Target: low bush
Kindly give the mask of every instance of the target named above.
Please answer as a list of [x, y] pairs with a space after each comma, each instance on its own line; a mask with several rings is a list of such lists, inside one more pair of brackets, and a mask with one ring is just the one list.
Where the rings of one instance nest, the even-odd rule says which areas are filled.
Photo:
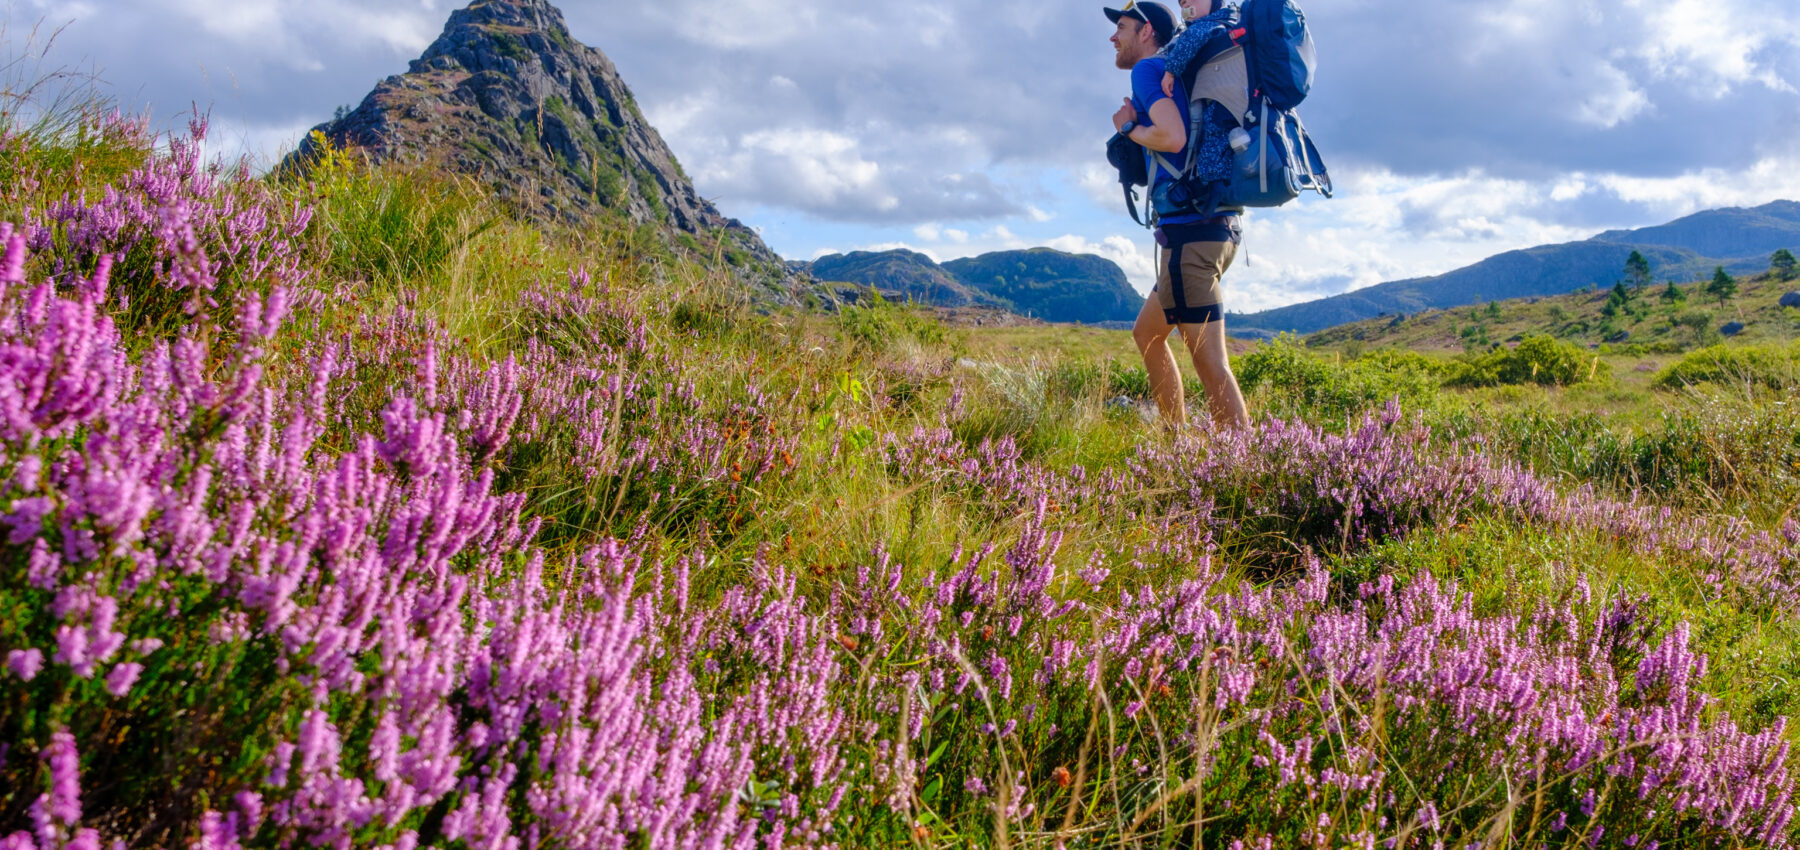
[[1259, 400], [1270, 416], [1300, 417], [1313, 421], [1340, 421], [1395, 398], [1412, 407], [1433, 403], [1445, 369], [1439, 362], [1414, 352], [1379, 349], [1365, 353], [1361, 358], [1335, 362], [1307, 350], [1293, 338], [1285, 335], [1233, 361], [1240, 385], [1247, 394], [1259, 392]]
[[1738, 397], [1711, 395], [1686, 399], [1665, 409], [1655, 424], [1639, 430], [1619, 429], [1605, 416], [1590, 412], [1560, 413], [1536, 406], [1494, 415], [1465, 410], [1436, 417], [1447, 433], [1479, 438], [1498, 453], [1530, 466], [1537, 474], [1553, 479], [1588, 482], [1619, 494], [1638, 494], [1670, 504], [1778, 519], [1783, 506], [1800, 502], [1800, 419], [1785, 407]]
[[900, 344], [935, 345], [945, 342], [946, 331], [942, 323], [913, 305], [890, 302], [871, 288], [858, 304], [845, 304], [840, 310], [838, 326], [844, 338], [855, 347], [867, 353], [883, 353]]
[[1459, 361], [1460, 367], [1447, 381], [1451, 386], [1470, 387], [1533, 384], [1557, 386], [1566, 386], [1582, 382], [1610, 379], [1610, 368], [1596, 356], [1591, 355], [1576, 346], [1545, 335], [1529, 335], [1512, 348], [1501, 347], [1485, 353], [1466, 355]]
[[1148, 372], [1143, 363], [1114, 360], [1109, 362], [1107, 372], [1107, 386], [1110, 394], [1140, 400], [1147, 400], [1152, 397]]
[[417, 281], [442, 271], [460, 251], [501, 221], [498, 214], [486, 207], [471, 185], [425, 171], [368, 165], [355, 151], [338, 150], [317, 130], [312, 137], [306, 166], [283, 176], [290, 180], [305, 179], [318, 220], [311, 234], [322, 243], [317, 251], [333, 278], [367, 283], [373, 291], [391, 291], [400, 281]]
[[1654, 379], [1654, 385], [1665, 390], [1705, 384], [1730, 384], [1768, 390], [1790, 390], [1800, 386], [1800, 342], [1784, 346], [1742, 346], [1714, 345], [1693, 352], [1658, 372]]

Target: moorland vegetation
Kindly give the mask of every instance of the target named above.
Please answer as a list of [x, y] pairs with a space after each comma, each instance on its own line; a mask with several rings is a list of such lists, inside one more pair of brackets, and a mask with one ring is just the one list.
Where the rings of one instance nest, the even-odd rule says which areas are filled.
[[736, 294], [726, 263], [674, 253], [661, 233], [620, 220], [550, 230], [520, 219], [466, 182], [322, 148], [307, 177], [268, 178], [202, 157], [205, 121], [170, 139], [101, 111], [61, 126], [13, 124], [0, 143], [0, 724], [0, 846], [891, 847], [1791, 846], [1796, 841], [1792, 716], [1800, 704], [1800, 428], [1791, 342], [1658, 352], [1662, 369], [1544, 335], [1451, 356], [1370, 345], [1352, 351], [1280, 339], [1240, 358], [1257, 421], [1244, 431], [1165, 430], [1141, 416], [1148, 385], [1123, 332], [1060, 328], [965, 329], [875, 297], [828, 314], [762, 309]]

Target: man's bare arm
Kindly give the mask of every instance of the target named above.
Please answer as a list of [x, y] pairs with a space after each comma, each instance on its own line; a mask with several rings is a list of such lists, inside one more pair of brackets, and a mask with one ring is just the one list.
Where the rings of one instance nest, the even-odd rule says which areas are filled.
[[1187, 143], [1187, 129], [1181, 118], [1178, 105], [1171, 99], [1164, 98], [1152, 104], [1149, 111], [1152, 124], [1133, 134], [1133, 140], [1152, 150], [1165, 153], [1179, 152]]

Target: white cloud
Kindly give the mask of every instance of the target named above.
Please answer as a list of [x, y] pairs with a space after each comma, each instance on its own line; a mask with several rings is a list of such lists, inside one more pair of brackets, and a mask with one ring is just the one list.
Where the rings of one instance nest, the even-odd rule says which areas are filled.
[[1629, 5], [1644, 16], [1646, 36], [1638, 52], [1649, 69], [1658, 76], [1689, 79], [1703, 86], [1712, 86], [1712, 97], [1725, 97], [1732, 85], [1755, 82], [1774, 90], [1792, 93], [1795, 89], [1779, 70], [1766, 63], [1760, 56], [1766, 49], [1800, 47], [1800, 28], [1794, 24], [1791, 5], [1725, 0], [1640, 0]]
[[279, 125], [247, 124], [228, 119], [222, 122], [214, 121], [209, 129], [206, 151], [208, 155], [234, 159], [239, 156], [248, 157], [253, 166], [271, 167], [287, 152], [294, 150], [313, 125], [310, 120]]
[[1572, 175], [1556, 181], [1551, 190], [1551, 200], [1559, 202], [1573, 200], [1580, 197], [1589, 190], [1589, 185], [1586, 180], [1578, 175]]
[[876, 211], [891, 211], [901, 202], [883, 183], [881, 166], [862, 157], [856, 139], [840, 133], [802, 128], [754, 131], [740, 138], [735, 151], [726, 158], [708, 163], [695, 175], [699, 181], [731, 191], [771, 195], [798, 206], [827, 209], [861, 207]]
[[739, 0], [726, 4], [667, 4], [657, 7], [659, 13], [672, 15], [676, 31], [689, 40], [714, 49], [735, 49], [774, 48], [791, 42], [805, 33], [816, 31], [821, 17], [819, 6], [782, 0]]
[[1077, 185], [1087, 198], [1104, 208], [1122, 208], [1124, 203], [1124, 195], [1121, 189], [1117, 171], [1104, 161], [1086, 164], [1075, 171]]
[[322, 47], [340, 49], [344, 46], [378, 45], [395, 54], [414, 55], [424, 50], [442, 28], [442, 14], [429, 2], [394, 8], [340, 0], [151, 0], [152, 5], [162, 6], [168, 12], [188, 19], [205, 31], [238, 46], [261, 51], [270, 58], [280, 58], [303, 70], [323, 67], [316, 55]]
[[1601, 128], [1610, 129], [1635, 117], [1651, 107], [1651, 102], [1645, 91], [1635, 86], [1627, 74], [1610, 63], [1602, 63], [1589, 75], [1590, 89], [1576, 111], [1576, 118], [1582, 122]]
[[1670, 177], [1643, 177], [1620, 174], [1609, 174], [1592, 177], [1593, 182], [1624, 201], [1652, 210], [1654, 218], [1675, 217], [1714, 207], [1757, 205], [1775, 198], [1800, 199], [1800, 158], [1769, 157], [1744, 170], [1704, 169]]
[[680, 138], [685, 135], [712, 109], [716, 107], [717, 100], [710, 91], [662, 101], [644, 108], [645, 118], [666, 138]]
[[1154, 244], [1146, 234], [1135, 241], [1129, 236], [1115, 234], [1106, 236], [1096, 243], [1081, 235], [1064, 235], [1047, 240], [1047, 247], [1073, 254], [1094, 254], [1105, 258], [1120, 266], [1133, 286], [1141, 293], [1147, 293], [1155, 283], [1156, 271], [1156, 258], [1153, 252]]

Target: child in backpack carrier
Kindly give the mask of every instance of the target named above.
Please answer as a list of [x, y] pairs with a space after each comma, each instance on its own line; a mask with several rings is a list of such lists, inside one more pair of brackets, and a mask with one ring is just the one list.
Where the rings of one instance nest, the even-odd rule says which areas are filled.
[[[1176, 81], [1181, 80], [1190, 93], [1194, 84], [1194, 73], [1209, 60], [1234, 46], [1230, 30], [1238, 24], [1237, 8], [1223, 0], [1179, 0], [1187, 26], [1162, 50], [1168, 69], [1162, 81], [1164, 93], [1175, 98]], [[1229, 142], [1229, 131], [1239, 126], [1241, 118], [1215, 100], [1207, 99], [1202, 112], [1195, 117], [1200, 133], [1190, 141], [1194, 176], [1201, 185], [1227, 179], [1233, 166], [1233, 157]]]

